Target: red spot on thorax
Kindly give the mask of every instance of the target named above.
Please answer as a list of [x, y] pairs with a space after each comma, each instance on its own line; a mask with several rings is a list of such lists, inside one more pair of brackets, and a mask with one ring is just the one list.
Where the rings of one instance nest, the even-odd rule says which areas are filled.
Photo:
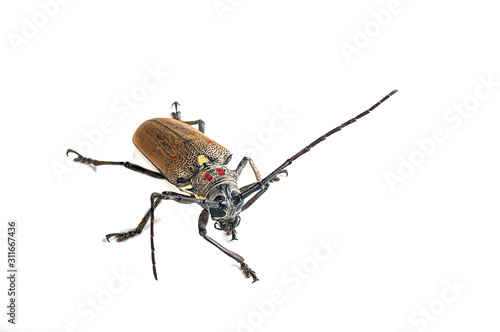
[[207, 143], [214, 143], [212, 141], [208, 140]]
[[217, 168], [216, 167], [216, 171], [217, 171], [219, 175], [224, 175], [225, 173], [223, 169]]
[[204, 177], [205, 179], [209, 181], [212, 180], [212, 176], [209, 176], [211, 175], [207, 172]]
[[179, 156], [175, 155], [172, 157], [176, 160], [179, 158], [177, 157]]

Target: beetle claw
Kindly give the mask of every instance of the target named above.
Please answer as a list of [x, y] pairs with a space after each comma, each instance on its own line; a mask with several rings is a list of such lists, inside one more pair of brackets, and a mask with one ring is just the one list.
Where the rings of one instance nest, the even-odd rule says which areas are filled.
[[273, 178], [269, 181], [270, 183], [277, 182], [281, 180], [281, 178], [287, 177], [288, 176], [288, 172], [286, 169], [284, 170], [279, 173]]
[[94, 166], [94, 171], [95, 169], [95, 160], [83, 156], [74, 150], [70, 149], [68, 149], [66, 153], [67, 157], [70, 152], [73, 153], [75, 153], [77, 156], [78, 157], [73, 159], [74, 162], [79, 162], [83, 164], [88, 164], [86, 165]]
[[74, 150], [72, 149], [67, 149], [66, 154], [68, 157], [70, 152], [72, 153], [74, 153], [80, 158], [84, 157], [83, 156]]
[[133, 237], [137, 234], [135, 230], [133, 231], [118, 233], [111, 233], [106, 235], [105, 237], [108, 243], [109, 241], [110, 243], [109, 239], [113, 237], [116, 237], [116, 241], [119, 242], [121, 242]]
[[85, 157], [80, 154], [74, 150], [72, 149], [68, 149], [66, 153], [67, 156], [69, 156], [69, 153], [73, 153], [77, 155], [77, 158], [74, 158], [74, 160], [75, 162], [90, 163], [92, 162], [92, 159]]
[[255, 272], [249, 268], [247, 264], [243, 262], [239, 264], [242, 266], [240, 268], [245, 276], [247, 278], [253, 277], [253, 283], [260, 280], [257, 277]]

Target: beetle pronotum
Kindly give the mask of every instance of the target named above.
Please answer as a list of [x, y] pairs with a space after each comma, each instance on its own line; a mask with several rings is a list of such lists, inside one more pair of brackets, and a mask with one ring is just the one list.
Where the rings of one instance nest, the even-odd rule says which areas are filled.
[[[180, 113], [177, 109], [180, 103], [174, 102], [175, 111], [172, 112], [173, 118], [157, 118], [148, 120], [139, 126], [133, 137], [134, 144], [159, 171], [153, 171], [129, 162], [100, 161], [84, 157], [72, 149], [67, 150], [66, 155], [71, 152], [78, 156], [73, 161], [95, 166], [108, 165], [118, 165], [152, 177], [166, 180], [186, 194], [169, 191], [151, 193], [151, 207], [135, 229], [127, 232], [106, 234], [107, 241], [113, 236], [120, 242], [141, 233], [146, 224], [150, 219], [151, 249], [154, 278], [157, 279], [154, 243], [154, 210], [162, 200], [171, 200], [182, 203], [197, 204], [203, 208], [198, 221], [199, 235], [239, 263], [244, 276], [253, 278], [253, 282], [259, 280], [254, 271], [250, 269], [241, 256], [227, 249], [208, 236], [206, 228], [210, 216], [215, 222], [214, 227], [232, 236], [232, 240], [236, 240], [236, 228], [240, 222], [240, 213], [247, 209], [268, 190], [269, 184], [279, 180], [279, 174], [287, 174], [286, 167], [328, 137], [368, 114], [391, 96], [398, 91], [394, 90], [370, 108], [326, 133], [301, 150], [268, 175], [262, 178], [253, 160], [247, 156], [242, 159], [234, 171], [226, 167], [232, 156], [228, 150], [205, 135], [205, 125], [202, 120], [190, 121], [181, 121]], [[247, 163], [252, 169], [257, 182], [239, 188], [237, 181]], [[191, 126], [198, 125], [198, 130]], [[250, 200], [244, 201], [251, 196]]]

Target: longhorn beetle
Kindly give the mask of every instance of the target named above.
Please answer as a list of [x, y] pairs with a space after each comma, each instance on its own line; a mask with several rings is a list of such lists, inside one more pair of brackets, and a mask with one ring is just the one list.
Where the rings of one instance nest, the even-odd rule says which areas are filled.
[[[305, 147], [264, 178], [262, 178], [253, 160], [247, 156], [242, 159], [234, 171], [226, 168], [232, 156], [228, 150], [205, 135], [205, 125], [202, 120], [188, 121], [181, 121], [181, 112], [176, 109], [181, 104], [174, 102], [172, 106], [176, 108], [172, 114], [173, 118], [156, 118], [148, 120], [139, 126], [133, 137], [133, 143], [160, 172], [150, 170], [129, 162], [100, 161], [88, 158], [71, 149], [67, 150], [66, 154], [73, 153], [78, 156], [73, 161], [95, 166], [108, 165], [119, 165], [154, 178], [165, 179], [186, 194], [182, 194], [170, 191], [152, 193], [150, 199], [151, 207], [134, 230], [126, 232], [106, 234], [106, 240], [115, 237], [119, 243], [141, 233], [146, 224], [150, 219], [151, 253], [154, 278], [157, 280], [154, 243], [154, 211], [163, 199], [188, 204], [197, 204], [203, 208], [198, 221], [199, 235], [240, 264], [240, 269], [247, 278], [252, 277], [254, 282], [258, 280], [255, 272], [249, 268], [241, 256], [227, 249], [208, 236], [206, 228], [209, 218], [215, 221], [214, 227], [232, 236], [231, 240], [236, 240], [236, 228], [240, 223], [240, 213], [247, 209], [268, 190], [270, 184], [279, 180], [279, 174], [287, 175], [286, 167], [326, 138], [368, 114], [398, 91], [395, 89], [370, 108], [344, 123], [334, 128]], [[236, 183], [242, 171], [248, 163], [252, 169], [257, 181], [241, 188]], [[198, 125], [198, 131], [191, 126]]]

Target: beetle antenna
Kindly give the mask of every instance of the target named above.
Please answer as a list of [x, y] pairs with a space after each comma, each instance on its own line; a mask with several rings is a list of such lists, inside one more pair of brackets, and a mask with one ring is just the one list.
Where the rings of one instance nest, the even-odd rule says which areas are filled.
[[333, 134], [341, 130], [346, 126], [351, 124], [355, 122], [372, 111], [399, 90], [394, 90], [387, 95], [378, 102], [368, 109], [355, 117], [340, 125], [321, 136], [296, 154], [287, 160], [279, 167], [263, 179], [260, 181], [255, 183], [241, 193], [242, 197], [246, 198], [255, 192], [261, 189], [294, 161], [310, 150], [310, 149], [326, 139]]

